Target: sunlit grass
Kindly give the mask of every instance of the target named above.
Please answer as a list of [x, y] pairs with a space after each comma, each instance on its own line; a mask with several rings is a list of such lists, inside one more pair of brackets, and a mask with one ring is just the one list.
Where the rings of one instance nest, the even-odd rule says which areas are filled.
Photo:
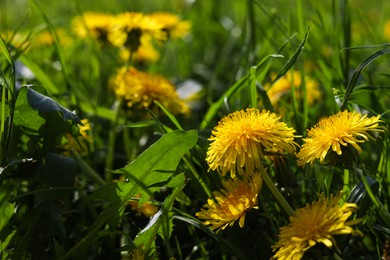
[[[390, 105], [389, 20], [390, 4], [362, 1], [187, 1], [183, 0], [165, 1], [7, 1], [0, 4], [0, 22], [0, 253], [4, 259], [156, 259], [271, 259], [289, 259], [292, 255], [316, 259], [377, 259], [387, 256], [390, 237], [390, 180], [388, 114]], [[262, 111], [242, 120], [225, 120], [231, 115], [243, 115], [244, 111]], [[286, 145], [278, 135], [281, 125], [291, 131]]]

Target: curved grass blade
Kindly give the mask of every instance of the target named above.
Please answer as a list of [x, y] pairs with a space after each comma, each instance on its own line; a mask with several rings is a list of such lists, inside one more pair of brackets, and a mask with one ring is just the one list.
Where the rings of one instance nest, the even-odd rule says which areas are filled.
[[272, 82], [271, 85], [272, 85], [279, 79], [284, 76], [287, 72], [295, 63], [302, 52], [307, 41], [309, 34], [311, 25], [309, 25], [304, 37], [302, 41], [294, 53], [284, 65], [276, 77]]
[[357, 67], [348, 83], [340, 109], [341, 111], [344, 110], [347, 103], [351, 94], [352, 93], [359, 78], [363, 69], [371, 63], [371, 62], [385, 54], [390, 53], [390, 49], [385, 49], [376, 52], [367, 58]]

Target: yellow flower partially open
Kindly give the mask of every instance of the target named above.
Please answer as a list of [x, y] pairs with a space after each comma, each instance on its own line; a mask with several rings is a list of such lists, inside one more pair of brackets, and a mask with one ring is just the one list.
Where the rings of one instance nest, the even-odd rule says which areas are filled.
[[367, 115], [362, 115], [356, 112], [343, 111], [331, 116], [321, 121], [308, 131], [308, 137], [303, 139], [305, 142], [297, 155], [299, 165], [303, 165], [307, 163], [313, 164], [315, 159], [320, 159], [321, 164], [323, 162], [330, 149], [340, 155], [342, 154], [342, 148], [350, 145], [355, 148], [358, 152], [362, 151], [358, 144], [369, 140], [370, 139], [374, 140], [374, 137], [368, 132], [380, 132], [385, 131], [379, 125], [380, 121], [380, 115], [368, 118]]
[[224, 182], [224, 189], [219, 191], [214, 191], [213, 193], [215, 200], [210, 198], [200, 211], [196, 213], [197, 218], [205, 220], [203, 224], [211, 226], [212, 229], [217, 231], [225, 229], [228, 225], [232, 226], [235, 221], [239, 220], [239, 226], [243, 228], [246, 214], [251, 208], [256, 208], [258, 194], [261, 188], [262, 180], [258, 173], [254, 173], [252, 174], [248, 174], [241, 179], [230, 179]]
[[359, 220], [346, 221], [358, 207], [353, 203], [344, 203], [341, 207], [339, 204], [342, 193], [340, 193], [336, 196], [331, 195], [329, 200], [321, 193], [319, 200], [307, 205], [303, 208], [297, 210], [295, 215], [291, 216], [289, 225], [281, 228], [278, 241], [273, 247], [274, 251], [278, 250], [272, 259], [287, 260], [297, 260], [301, 259], [306, 251], [320, 242], [330, 249], [335, 244], [334, 235], [338, 235], [360, 233], [351, 227], [359, 222]]

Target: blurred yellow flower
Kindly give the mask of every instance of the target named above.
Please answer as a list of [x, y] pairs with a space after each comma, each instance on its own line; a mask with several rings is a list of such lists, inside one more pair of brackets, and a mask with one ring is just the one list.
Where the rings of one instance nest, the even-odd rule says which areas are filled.
[[[38, 47], [49, 46], [54, 44], [54, 38], [52, 34], [47, 30], [43, 30], [45, 31], [42, 31], [36, 35], [33, 41], [33, 45], [34, 47]], [[56, 34], [58, 38], [59, 43], [64, 46], [69, 45], [71, 44], [72, 40], [70, 36], [68, 35], [64, 29], [61, 28], [56, 31]]]
[[10, 45], [15, 48], [20, 49], [24, 49], [28, 48], [30, 44], [30, 40], [29, 36], [18, 32], [5, 31], [7, 32], [1, 32], [0, 34], [6, 44]]
[[166, 34], [163, 30], [163, 25], [150, 17], [141, 13], [131, 12], [126, 12], [116, 15], [112, 24], [112, 26], [108, 36], [110, 41], [114, 46], [120, 47], [124, 46], [134, 53], [138, 49], [145, 40], [149, 40], [150, 37], [154, 39], [161, 40], [166, 40]]
[[101, 43], [106, 44], [108, 43], [108, 35], [111, 29], [113, 18], [114, 16], [109, 14], [103, 13], [87, 12], [82, 15], [75, 17], [72, 22], [73, 30], [79, 37], [83, 39], [91, 37], [97, 40]]
[[318, 243], [322, 243], [329, 248], [336, 244], [333, 236], [345, 234], [360, 234], [360, 232], [356, 231], [351, 227], [359, 222], [359, 220], [346, 221], [358, 207], [353, 203], [344, 203], [341, 207], [339, 203], [342, 193], [339, 193], [336, 197], [330, 196], [329, 200], [321, 193], [319, 200], [296, 211], [295, 215], [291, 216], [289, 225], [281, 228], [278, 242], [273, 246], [273, 250], [277, 251], [272, 259], [296, 260], [301, 259], [306, 251]]
[[225, 229], [228, 225], [233, 226], [234, 222], [238, 220], [241, 229], [244, 225], [246, 213], [253, 208], [256, 208], [257, 201], [257, 197], [262, 185], [262, 179], [258, 173], [254, 173], [250, 174], [246, 174], [242, 179], [229, 179], [223, 183], [224, 189], [217, 191], [213, 191], [214, 200], [210, 198], [200, 211], [195, 214], [199, 219], [206, 220], [202, 223], [205, 225], [211, 226], [212, 229], [218, 231]]
[[[307, 76], [303, 77], [299, 71], [288, 71], [285, 75], [276, 81], [272, 86], [266, 85], [265, 87], [268, 96], [272, 104], [275, 105], [279, 100], [281, 98], [291, 94], [292, 88], [294, 85], [296, 96], [297, 98], [301, 98], [303, 93], [301, 92], [303, 91], [301, 88], [303, 78], [306, 89], [306, 94], [308, 105], [311, 105], [322, 96], [319, 87], [319, 83]], [[275, 74], [270, 78], [275, 78], [276, 76]]]
[[390, 42], [390, 20], [388, 20], [385, 22], [384, 29], [384, 38], [385, 40]]
[[161, 12], [151, 13], [150, 16], [153, 20], [154, 19], [160, 23], [163, 24], [163, 30], [167, 32], [169, 37], [174, 38], [181, 38], [185, 36], [189, 33], [191, 27], [191, 23], [188, 21], [183, 21], [176, 15], [171, 13]]
[[189, 113], [189, 109], [186, 103], [180, 99], [174, 86], [165, 78], [163, 76], [150, 74], [139, 71], [132, 67], [127, 68], [123, 67], [118, 72], [110, 81], [110, 85], [117, 97], [124, 100], [128, 107], [139, 109], [150, 108], [148, 109], [157, 110], [157, 106], [153, 103], [157, 101], [173, 114], [179, 114], [177, 113], [187, 114]]
[[[135, 53], [133, 59], [138, 62], [153, 62], [159, 59], [160, 56], [158, 51], [154, 48], [151, 42], [151, 40], [145, 40], [140, 46]], [[124, 61], [129, 61], [131, 56], [131, 52], [129, 49], [125, 48], [121, 48], [119, 54], [120, 58]]]
[[295, 151], [298, 145], [294, 142], [294, 129], [287, 126], [286, 123], [279, 121], [280, 118], [275, 114], [264, 110], [261, 112], [257, 109], [249, 108], [248, 109], [234, 112], [223, 118], [214, 129], [210, 138], [211, 143], [207, 152], [207, 156], [206, 160], [211, 170], [220, 169], [223, 175], [230, 171], [231, 178], [235, 178], [237, 172], [241, 175], [245, 172], [252, 172], [256, 169], [260, 169], [262, 159], [266, 153], [276, 154], [286, 152], [290, 153]]
[[92, 129], [88, 119], [81, 119], [82, 125], [80, 124], [78, 125], [79, 129], [79, 132], [80, 136], [75, 137], [70, 134], [65, 134], [66, 142], [60, 147], [64, 150], [63, 154], [66, 156], [70, 156], [72, 152], [74, 152], [82, 156], [83, 156], [87, 155], [89, 151], [88, 146], [93, 143]]
[[331, 116], [328, 118], [324, 119], [308, 131], [308, 137], [303, 139], [304, 143], [301, 149], [297, 155], [298, 159], [298, 165], [303, 165], [307, 163], [313, 164], [315, 159], [319, 158], [321, 163], [323, 162], [330, 148], [340, 156], [342, 153], [342, 147], [346, 147], [350, 145], [355, 148], [358, 152], [362, 151], [358, 144], [369, 140], [370, 139], [374, 140], [375, 138], [368, 133], [368, 131], [377, 132], [381, 132], [384, 130], [379, 125], [381, 121], [379, 116], [367, 118], [367, 115], [362, 115], [356, 112], [343, 111]]

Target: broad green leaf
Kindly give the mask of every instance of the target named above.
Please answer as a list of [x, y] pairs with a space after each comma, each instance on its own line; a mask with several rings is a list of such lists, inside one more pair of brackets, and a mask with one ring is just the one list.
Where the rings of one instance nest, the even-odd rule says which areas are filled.
[[164, 202], [159, 212], [155, 214], [147, 225], [136, 237], [134, 241], [137, 246], [145, 245], [145, 250], [148, 251], [151, 249], [154, 250], [154, 243], [157, 233], [165, 240], [169, 239], [171, 235], [173, 229], [173, 225], [172, 221], [173, 217], [173, 212], [171, 211], [174, 202], [176, 198], [181, 192], [185, 185], [186, 179], [184, 173], [176, 176], [176, 182], [180, 182], [180, 185], [176, 186], [173, 190], [172, 194], [167, 197]]
[[127, 165], [123, 168], [115, 171], [115, 173], [123, 174], [132, 182], [137, 184], [139, 188], [138, 189], [141, 194], [141, 205], [143, 201], [149, 200], [151, 193], [158, 191], [162, 183], [167, 182], [173, 175], [182, 156], [190, 150], [197, 142], [197, 132], [193, 130], [188, 132], [180, 131], [174, 131], [165, 135], [157, 142], [151, 146], [135, 160]]
[[30, 129], [31, 130], [38, 131], [39, 128], [45, 123], [45, 119], [40, 116], [38, 112], [38, 111], [32, 109], [29, 103], [28, 102], [27, 94], [28, 90], [28, 87], [22, 87], [19, 92], [16, 101], [14, 113], [14, 118], [13, 123], [17, 126]]
[[[181, 159], [197, 142], [197, 131], [193, 130], [189, 131], [181, 131], [177, 130], [166, 134], [141, 154], [132, 162], [115, 172], [119, 174], [125, 174], [130, 182], [117, 183], [112, 186], [103, 186], [102, 197], [106, 196], [111, 204], [105, 210], [101, 216], [92, 224], [84, 238], [66, 253], [63, 259], [69, 259], [80, 250], [85, 249], [94, 238], [101, 228], [112, 219], [122, 215], [123, 208], [133, 195], [141, 194], [142, 199], [149, 198], [152, 191], [157, 191], [162, 185], [167, 183], [172, 178]], [[111, 187], [116, 186], [115, 191]], [[108, 194], [104, 195], [105, 192]]]

